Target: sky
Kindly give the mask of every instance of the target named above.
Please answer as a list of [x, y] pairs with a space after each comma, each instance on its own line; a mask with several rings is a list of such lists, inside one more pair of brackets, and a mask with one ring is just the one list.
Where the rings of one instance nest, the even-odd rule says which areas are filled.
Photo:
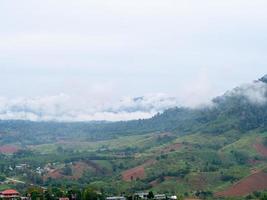
[[0, 119], [60, 120], [69, 121], [109, 120], [113, 121], [134, 119], [151, 117], [156, 113], [175, 106], [190, 106], [194, 107], [208, 102], [213, 98], [239, 85], [250, 82], [261, 77], [267, 73], [267, 0], [226, 0], [222, 1], [206, 0], [94, 0], [47, 0], [43, 1], [33, 0], [0, 0]]

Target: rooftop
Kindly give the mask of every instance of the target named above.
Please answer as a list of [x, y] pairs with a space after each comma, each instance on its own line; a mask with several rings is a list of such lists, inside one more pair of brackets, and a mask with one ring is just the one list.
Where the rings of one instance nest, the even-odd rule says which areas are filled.
[[5, 190], [1, 192], [0, 193], [0, 194], [5, 195], [19, 195], [19, 192], [15, 190], [11, 189], [7, 189], [9, 190]]

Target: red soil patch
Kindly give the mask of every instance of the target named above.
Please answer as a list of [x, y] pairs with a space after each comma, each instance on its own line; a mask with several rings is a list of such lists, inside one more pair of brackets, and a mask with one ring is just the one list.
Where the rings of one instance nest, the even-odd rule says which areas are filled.
[[72, 176], [66, 176], [63, 174], [62, 173], [62, 169], [57, 169], [50, 171], [45, 177], [44, 175], [44, 180], [47, 180], [49, 178], [56, 179], [60, 179], [64, 178], [68, 179], [77, 180], [81, 178], [84, 172], [92, 168], [85, 163], [83, 162], [76, 162], [71, 166], [72, 172]]
[[89, 167], [86, 163], [82, 162], [78, 162], [76, 163], [72, 166], [73, 176], [72, 174], [72, 179], [78, 180], [79, 179], [82, 177], [84, 172], [90, 169], [90, 165]]
[[251, 174], [255, 174], [261, 172], [261, 170], [256, 168], [252, 168], [254, 169], [251, 169]]
[[265, 157], [267, 157], [267, 146], [266, 148], [263, 144], [259, 143], [256, 143], [258, 144], [254, 144], [253, 146], [259, 154], [260, 154]]
[[228, 189], [224, 191], [216, 193], [215, 196], [220, 197], [231, 197], [244, 196], [249, 194], [255, 191], [259, 191], [262, 190], [267, 189], [267, 173], [265, 173], [261, 171], [262, 172], [255, 173], [245, 178]]
[[5, 146], [1, 146], [0, 149], [0, 153], [7, 154], [11, 154], [15, 153], [20, 149], [18, 147], [9, 145], [3, 145]]
[[122, 179], [125, 181], [130, 181], [138, 179], [142, 179], [145, 178], [145, 167], [148, 166], [153, 165], [156, 161], [151, 159], [146, 161], [145, 162], [145, 163], [141, 165], [127, 170], [123, 172], [122, 173]]
[[124, 181], [129, 181], [139, 179], [137, 178], [141, 179], [145, 178], [145, 171], [144, 166], [141, 165], [141, 166], [136, 167], [125, 171], [122, 173], [122, 177]]
[[56, 169], [51, 171], [43, 178], [46, 180], [49, 178], [55, 179], [59, 179], [63, 177], [63, 175], [61, 174], [59, 169]]
[[[153, 165], [156, 161], [151, 159], [146, 161], [145, 162], [145, 163], [141, 165], [127, 170], [123, 172], [122, 173], [122, 179], [125, 181], [129, 181], [138, 179], [142, 179], [145, 178], [145, 167]], [[174, 143], [176, 144], [172, 144], [159, 150], [158, 152], [162, 153], [166, 153], [180, 149], [183, 145], [180, 143]], [[166, 132], [165, 134], [167, 134]]]
[[151, 187], [155, 187], [159, 184], [159, 180], [157, 179], [155, 180], [150, 182], [149, 184]]

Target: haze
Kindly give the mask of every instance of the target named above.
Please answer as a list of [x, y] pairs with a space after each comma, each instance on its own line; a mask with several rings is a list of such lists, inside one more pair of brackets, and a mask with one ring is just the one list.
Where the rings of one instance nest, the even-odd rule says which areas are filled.
[[252, 1], [231, 0], [219, 1], [205, 0], [201, 1], [185, 0], [137, 0], [133, 1], [117, 0], [79, 0], [73, 1], [67, 0], [25, 1], [15, 0], [11, 1], [3, 0], [0, 4], [0, 93], [0, 119], [60, 120], [67, 121], [109, 120], [113, 121], [143, 118], [147, 118], [170, 107], [179, 106], [197, 106], [207, 102], [212, 98], [236, 86], [256, 79], [266, 74], [267, 28], [265, 24], [267, 19], [267, 2], [258, 0]]

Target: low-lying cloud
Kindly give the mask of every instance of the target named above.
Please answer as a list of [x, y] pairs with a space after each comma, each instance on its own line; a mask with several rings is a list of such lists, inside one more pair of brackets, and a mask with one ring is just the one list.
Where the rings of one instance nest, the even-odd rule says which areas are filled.
[[267, 103], [267, 84], [261, 81], [256, 81], [254, 82], [249, 84], [245, 84], [230, 91], [226, 93], [226, 96], [241, 96], [245, 98], [251, 103], [257, 105], [262, 105], [266, 103]]
[[[205, 105], [213, 105], [210, 101], [204, 100], [195, 102], [191, 100], [194, 99], [198, 100], [197, 95], [187, 95], [173, 96], [162, 93], [158, 93], [154, 94], [148, 94], [137, 97], [125, 97], [118, 101], [111, 100], [101, 101], [97, 101], [97, 97], [94, 98], [93, 94], [84, 97], [80, 96], [64, 94], [60, 94], [52, 96], [46, 96], [31, 98], [0, 98], [0, 119], [4, 120], [9, 119], [14, 119], [38, 121], [100, 121], [104, 120], [109, 121], [120, 121], [138, 119], [144, 119], [149, 118], [170, 108], [182, 106], [193, 107], [197, 107]], [[230, 91], [221, 97], [226, 98], [233, 96], [240, 96], [247, 99], [251, 103], [257, 105], [262, 105], [267, 103], [267, 84], [261, 81], [256, 81], [249, 84], [245, 84]], [[185, 99], [192, 99], [186, 103]]]
[[162, 112], [167, 109], [178, 105], [177, 99], [164, 94], [150, 94], [135, 98], [127, 97], [123, 98], [118, 102], [114, 102], [103, 105], [93, 105], [88, 101], [87, 105], [85, 99], [81, 104], [79, 98], [63, 94], [58, 94], [60, 95], [31, 98], [15, 98], [17, 99], [0, 98], [0, 119], [14, 119], [38, 121], [48, 121], [52, 120], [59, 121], [83, 121], [102, 120], [115, 121], [150, 118], [157, 113]]

